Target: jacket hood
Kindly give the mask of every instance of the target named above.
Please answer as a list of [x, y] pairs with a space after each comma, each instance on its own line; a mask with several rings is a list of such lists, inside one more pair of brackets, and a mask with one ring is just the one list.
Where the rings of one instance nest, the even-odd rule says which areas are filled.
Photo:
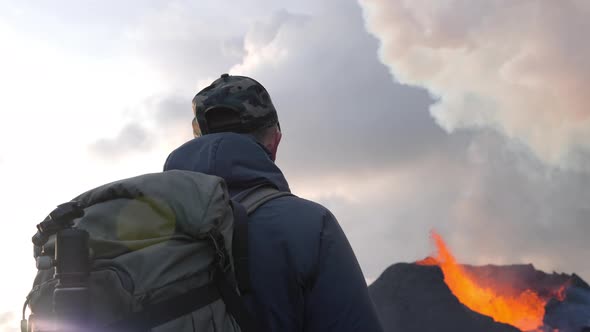
[[290, 191], [287, 181], [281, 171], [272, 160], [270, 152], [251, 136], [227, 132], [229, 133], [210, 134], [194, 139], [184, 144], [172, 152], [168, 157], [164, 166], [164, 171], [175, 169], [193, 171], [221, 177], [225, 180], [229, 188], [229, 192], [232, 196], [244, 190], [261, 184], [268, 183], [272, 184], [280, 191]]

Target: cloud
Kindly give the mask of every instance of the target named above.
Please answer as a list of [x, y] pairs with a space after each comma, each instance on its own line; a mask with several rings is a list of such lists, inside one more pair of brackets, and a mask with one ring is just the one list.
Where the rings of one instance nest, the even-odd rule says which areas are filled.
[[17, 326], [19, 322], [16, 316], [13, 312], [2, 312], [4, 313], [0, 313], [0, 332], [16, 332], [21, 330], [17, 327]]
[[[289, 151], [288, 155], [279, 153], [279, 163], [287, 168], [290, 173], [309, 172], [301, 164], [322, 172], [337, 168], [355, 169], [359, 167], [371, 168], [377, 165], [389, 165], [394, 162], [405, 162], [431, 148], [429, 140], [442, 140], [448, 135], [431, 121], [427, 111], [432, 98], [423, 90], [401, 86], [393, 82], [384, 67], [375, 57], [377, 42], [364, 31], [362, 18], [355, 3], [351, 1], [326, 1], [323, 8], [312, 15], [300, 15], [289, 12], [277, 12], [265, 22], [255, 25], [246, 35], [247, 56], [229, 71], [234, 74], [250, 75], [267, 87], [278, 110], [284, 137], [282, 151]], [[253, 42], [261, 34], [270, 37], [261, 42]], [[317, 142], [323, 142], [319, 147], [311, 148]]]
[[108, 139], [105, 138], [101, 139], [90, 145], [90, 151], [95, 154], [105, 158], [114, 158], [143, 151], [149, 150], [153, 143], [147, 130], [139, 124], [132, 123], [125, 126], [116, 137]]
[[150, 106], [145, 107], [154, 115], [156, 127], [165, 129], [169, 128], [176, 129], [181, 126], [186, 127], [187, 131], [192, 131], [191, 122], [193, 118], [192, 111], [192, 96], [169, 96], [152, 101]]
[[194, 82], [199, 78], [216, 77], [242, 58], [244, 52], [241, 43], [243, 39], [241, 25], [238, 21], [228, 20], [220, 9], [205, 3], [184, 1], [169, 3], [166, 7], [155, 9], [141, 16], [136, 24], [125, 29], [123, 33], [123, 53], [134, 58], [143, 63], [145, 67], [159, 75], [162, 80], [174, 83], [177, 90], [182, 91], [196, 89]]
[[[466, 144], [454, 139], [446, 140], [447, 134], [430, 119], [427, 109], [432, 100], [424, 90], [401, 86], [393, 82], [384, 67], [375, 56], [377, 42], [366, 33], [358, 7], [353, 1], [339, 2], [328, 1], [312, 15], [293, 12], [286, 9], [277, 10], [265, 18], [251, 22], [241, 41], [234, 41], [234, 45], [243, 45], [243, 57], [216, 73], [228, 71], [234, 74], [251, 75], [267, 87], [279, 111], [284, 137], [281, 150], [290, 152], [279, 155], [279, 163], [294, 175], [301, 172], [307, 173], [307, 168], [294, 167], [297, 161], [317, 170], [370, 168], [381, 164], [385, 168], [393, 162], [406, 162], [414, 157], [418, 158], [426, 150], [434, 148], [429, 141], [441, 141], [450, 146], [459, 147]], [[193, 76], [193, 64], [168, 57], [167, 64], [179, 65], [178, 69], [162, 64], [157, 64], [157, 70], [181, 72], [184, 78], [170, 81], [177, 85], [187, 81], [198, 87], [185, 94], [176, 94], [166, 97], [171, 107], [150, 106], [144, 102], [135, 108], [145, 110], [130, 119], [131, 123], [141, 124], [145, 130], [166, 132], [164, 136], [181, 131], [190, 134], [191, 111], [190, 104], [193, 94], [210, 82], [206, 77], [214, 72]], [[202, 43], [196, 34], [193, 43], [169, 45], [168, 54], [188, 52]], [[158, 39], [175, 39], [175, 28], [158, 32], [163, 36], [151, 38], [154, 48], [163, 48]], [[109, 148], [125, 147], [129, 144], [100, 144]], [[173, 11], [190, 15], [190, 7]], [[318, 148], [310, 149], [318, 140], [324, 143]], [[172, 19], [162, 14], [160, 20], [166, 22]], [[136, 136], [120, 134], [119, 139]], [[136, 126], [130, 126], [131, 132], [136, 132]], [[333, 15], [336, 5], [339, 15]], [[165, 35], [171, 30], [172, 36]]]
[[323, 173], [310, 175], [304, 179], [291, 178], [295, 192], [315, 200], [330, 208], [343, 225], [368, 277], [377, 275], [392, 262], [413, 261], [430, 255], [432, 247], [428, 234], [431, 229], [436, 229], [443, 235], [460, 262], [479, 264], [498, 264], [531, 263], [542, 270], [575, 273], [589, 281], [590, 271], [585, 261], [590, 252], [586, 237], [590, 229], [588, 206], [590, 178], [587, 174], [553, 169], [523, 154], [498, 134], [489, 131], [472, 138], [468, 148], [463, 155], [429, 155], [418, 162], [390, 167], [387, 171], [375, 169], [367, 172], [345, 173], [332, 176]]
[[555, 166], [590, 170], [590, 131], [590, 97], [586, 92], [590, 79], [590, 44], [586, 42], [585, 31], [590, 30], [590, 3], [585, 1], [545, 2], [528, 1], [516, 2], [500, 0], [478, 3], [463, 0], [434, 3], [430, 1], [415, 1], [359, 0], [364, 12], [368, 28], [380, 41], [380, 57], [400, 82], [426, 88], [439, 100], [429, 109], [439, 125], [449, 132], [464, 128], [493, 128], [508, 137], [526, 144], [541, 160]]
[[145, 100], [129, 112], [128, 121], [115, 137], [99, 139], [90, 145], [89, 149], [92, 154], [100, 158], [114, 159], [135, 155], [163, 147], [167, 148], [188, 140], [192, 131], [190, 124], [192, 119], [191, 108], [191, 99], [172, 95], [164, 97], [153, 97]]
[[[477, 248], [482, 257], [473, 256], [468, 259], [481, 264], [486, 259], [494, 260], [498, 263], [509, 263], [514, 260], [533, 263], [542, 268], [571, 273], [576, 272], [589, 279], [590, 269], [583, 261], [590, 253], [586, 235], [590, 230], [588, 201], [590, 197], [588, 189], [590, 178], [587, 174], [556, 170], [514, 151], [510, 145], [493, 135], [484, 135], [473, 141], [470, 150], [469, 160], [474, 167], [464, 188], [464, 193], [455, 202], [450, 213], [453, 226], [458, 234], [473, 234], [469, 237], [455, 238], [455, 243], [461, 252], [469, 252], [469, 248]], [[489, 259], [484, 256], [497, 256]]]

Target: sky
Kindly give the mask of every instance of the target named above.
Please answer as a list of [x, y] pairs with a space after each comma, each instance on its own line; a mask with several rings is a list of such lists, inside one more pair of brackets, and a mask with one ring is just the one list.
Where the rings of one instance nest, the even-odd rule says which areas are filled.
[[36, 274], [30, 239], [37, 225], [55, 206], [103, 183], [144, 173], [160, 171], [169, 152], [191, 138], [191, 101], [194, 94], [225, 72], [254, 77], [267, 88], [279, 113], [283, 136], [277, 160], [295, 194], [321, 203], [334, 213], [346, 233], [368, 280], [374, 280], [389, 264], [419, 260], [433, 252], [428, 231], [437, 229], [461, 262], [473, 264], [511, 264], [530, 263], [547, 272], [576, 273], [590, 282], [590, 243], [590, 116], [588, 88], [590, 81], [590, 44], [584, 34], [589, 30], [590, 3], [583, 0], [546, 1], [390, 0], [250, 0], [246, 1], [64, 0], [50, 1], [0, 0], [0, 191], [5, 227], [0, 256], [4, 266], [0, 294], [0, 332], [18, 331], [19, 312]]

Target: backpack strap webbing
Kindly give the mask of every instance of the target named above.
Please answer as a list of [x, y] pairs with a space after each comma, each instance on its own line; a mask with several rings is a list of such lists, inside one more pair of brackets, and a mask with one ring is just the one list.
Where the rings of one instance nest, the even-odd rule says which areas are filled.
[[182, 294], [167, 300], [158, 303], [147, 305], [143, 310], [131, 314], [109, 326], [105, 331], [114, 332], [145, 332], [149, 331], [153, 328], [197, 310], [221, 298], [221, 294], [217, 282], [212, 282], [208, 284], [188, 291]]
[[221, 298], [225, 304], [227, 312], [231, 314], [240, 327], [241, 331], [246, 332], [256, 332], [260, 331], [256, 321], [251, 317], [242, 300], [226, 277], [224, 273], [219, 267], [214, 270], [214, 277], [212, 282], [204, 286], [199, 287], [167, 300], [146, 306], [143, 310], [129, 315], [123, 319], [109, 326], [105, 331], [114, 332], [147, 332], [156, 327], [200, 309], [208, 305]]
[[281, 192], [274, 187], [267, 185], [260, 185], [238, 194], [231, 200], [234, 207], [234, 229], [232, 247], [232, 254], [234, 261], [236, 280], [241, 294], [247, 293], [251, 290], [249, 268], [248, 235], [248, 216], [265, 203], [276, 198], [293, 195], [288, 192]]

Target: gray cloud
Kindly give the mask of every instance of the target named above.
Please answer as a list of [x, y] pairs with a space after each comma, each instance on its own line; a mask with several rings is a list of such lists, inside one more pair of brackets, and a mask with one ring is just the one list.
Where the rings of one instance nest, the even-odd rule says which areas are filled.
[[130, 111], [132, 120], [122, 128], [115, 137], [99, 139], [88, 147], [90, 152], [96, 156], [103, 158], [115, 159], [152, 150], [162, 146], [173, 146], [190, 138], [192, 131], [190, 123], [192, 119], [191, 108], [191, 98], [185, 98], [177, 96], [168, 96], [166, 97], [155, 97], [145, 100], [134, 109]]
[[147, 130], [142, 125], [135, 123], [130, 123], [124, 127], [116, 137], [112, 138], [106, 138], [98, 140], [89, 147], [91, 152], [99, 156], [106, 158], [116, 158], [127, 155], [149, 150], [152, 146], [153, 143]]
[[475, 166], [469, 183], [465, 188], [468, 194], [461, 197], [453, 207], [453, 227], [468, 234], [477, 234], [478, 238], [468, 238], [457, 241], [458, 247], [465, 252], [469, 252], [468, 247], [476, 247], [506, 262], [510, 259], [535, 263], [543, 267], [571, 273], [576, 272], [582, 274], [586, 279], [590, 278], [590, 267], [583, 262], [590, 253], [587, 237], [590, 231], [590, 209], [587, 203], [590, 199], [590, 178], [587, 174], [553, 169], [533, 159], [525, 157], [507, 143], [492, 135], [492, 139], [487, 135], [479, 138], [472, 143], [470, 163]]
[[276, 11], [268, 20], [254, 22], [250, 28], [250, 30], [246, 36], [245, 47], [253, 48], [255, 50], [266, 46], [274, 41], [283, 27], [291, 24], [300, 25], [306, 23], [311, 18], [307, 15], [295, 14], [284, 9]]
[[[362, 18], [354, 2], [339, 2], [339, 15], [333, 15], [333, 8], [328, 6], [322, 11], [313, 16], [294, 13], [284, 10], [277, 11], [264, 20], [254, 22], [243, 39], [245, 57], [243, 61], [232, 69], [237, 74], [246, 74], [254, 76], [268, 88], [279, 111], [283, 130], [285, 134], [282, 150], [290, 152], [280, 156], [280, 161], [293, 175], [308, 173], [306, 169], [291, 167], [300, 161], [313, 166], [315, 170], [372, 168], [378, 165], [389, 167], [392, 162], [404, 163], [420, 157], [426, 150], [437, 149], [430, 142], [442, 142], [458, 152], [466, 148], [466, 142], [460, 138], [466, 134], [449, 136], [431, 120], [427, 109], [433, 99], [423, 90], [404, 86], [394, 83], [382, 64], [376, 58], [377, 41], [364, 31]], [[166, 102], [172, 107], [141, 106], [152, 110], [160, 107], [161, 111], [152, 111], [159, 124], [177, 124], [190, 132], [190, 97], [169, 97]], [[288, 53], [274, 65], [249, 60], [264, 58], [270, 50]], [[317, 141], [323, 142], [320, 148], [308, 149]], [[173, 126], [169, 126], [171, 131], [178, 130]]]
[[[432, 100], [425, 91], [393, 83], [385, 68], [376, 58], [377, 41], [366, 34], [357, 5], [350, 1], [337, 4], [327, 1], [338, 8], [338, 15], [334, 15], [335, 8], [329, 7], [305, 20], [288, 20], [289, 16], [282, 13], [277, 14], [269, 21], [276, 22], [278, 17], [283, 18], [282, 24], [268, 25], [268, 35], [275, 36], [271, 41], [258, 46], [252, 46], [249, 53], [242, 63], [232, 69], [236, 73], [242, 73], [254, 76], [268, 88], [278, 109], [284, 133], [284, 149], [291, 152], [280, 156], [280, 162], [287, 167], [301, 161], [314, 165], [315, 169], [372, 167], [377, 164], [405, 161], [431, 147], [428, 142], [432, 140], [443, 140], [448, 135], [430, 120], [427, 109]], [[272, 64], [253, 62], [250, 58], [258, 59], [267, 56]], [[254, 29], [247, 36], [260, 34], [260, 29]], [[315, 149], [309, 149], [318, 141], [323, 144]], [[292, 167], [289, 172], [297, 173], [299, 168]]]
[[147, 108], [154, 114], [157, 126], [164, 129], [175, 130], [181, 126], [185, 126], [187, 131], [192, 131], [190, 124], [193, 118], [191, 109], [192, 96], [181, 97], [179, 96], [170, 96], [157, 101]]
[[[428, 232], [433, 228], [439, 230], [461, 261], [478, 264], [531, 262], [540, 268], [579, 273], [589, 281], [590, 272], [583, 260], [590, 252], [584, 234], [588, 234], [587, 210], [589, 175], [571, 170], [556, 170], [539, 161], [528, 145], [492, 131], [476, 128], [448, 133], [439, 126], [429, 113], [429, 108], [440, 101], [423, 89], [397, 83], [377, 57], [379, 42], [365, 31], [362, 13], [356, 2], [327, 0], [311, 12], [300, 13], [290, 9], [267, 12], [238, 38], [228, 33], [232, 51], [234, 63], [224, 57], [205, 75], [192, 67], [199, 60], [167, 64], [176, 57], [170, 56], [199, 46], [198, 33], [192, 43], [164, 43], [169, 49], [167, 55], [154, 63], [161, 71], [174, 70], [181, 77], [170, 84], [196, 83], [224, 71], [253, 76], [267, 87], [279, 112], [284, 137], [277, 161], [287, 176], [295, 193], [321, 202], [333, 211], [345, 229], [367, 276], [373, 278], [392, 262], [418, 260], [431, 253]], [[144, 130], [156, 141], [168, 139], [166, 149], [171, 149], [190, 137], [191, 100], [196, 90], [186, 95], [177, 95], [146, 102], [139, 107]], [[467, 14], [464, 21], [449, 19], [439, 23], [449, 27], [448, 43], [461, 41], [464, 24], [472, 24]], [[137, 149], [124, 142], [137, 139], [120, 134], [118, 143], [105, 144], [111, 148], [128, 146], [127, 151]], [[165, 149], [162, 145], [148, 145], [144, 148]], [[160, 45], [158, 39], [153, 39], [153, 47]]]
[[187, 86], [179, 89], [194, 88], [193, 84], [197, 79], [217, 76], [242, 58], [243, 54], [243, 48], [240, 42], [243, 38], [242, 25], [239, 21], [228, 20], [224, 12], [213, 10], [209, 4], [186, 2], [171, 3], [164, 8], [143, 15], [134, 26], [127, 28], [124, 32], [125, 53], [135, 56], [160, 75], [163, 79]]
[[[588, 206], [590, 177], [585, 174], [553, 169], [525, 155], [497, 134], [488, 132], [475, 137], [464, 155], [446, 159], [443, 154], [414, 164], [410, 170], [393, 167], [391, 175], [379, 171], [372, 175], [383, 178], [378, 185], [363, 190], [362, 185], [370, 179], [369, 174], [349, 175], [340, 180], [354, 182], [346, 189], [359, 191], [362, 199], [357, 201], [318, 195], [317, 199], [333, 210], [347, 228], [349, 237], [355, 246], [366, 273], [370, 276], [377, 274], [393, 261], [413, 261], [429, 255], [432, 248], [428, 234], [430, 228], [441, 232], [460, 261], [477, 264], [497, 264], [532, 263], [540, 269], [578, 274], [590, 280], [590, 268], [585, 262], [590, 252], [587, 237], [590, 227]], [[361, 196], [372, 188], [373, 194]]]

